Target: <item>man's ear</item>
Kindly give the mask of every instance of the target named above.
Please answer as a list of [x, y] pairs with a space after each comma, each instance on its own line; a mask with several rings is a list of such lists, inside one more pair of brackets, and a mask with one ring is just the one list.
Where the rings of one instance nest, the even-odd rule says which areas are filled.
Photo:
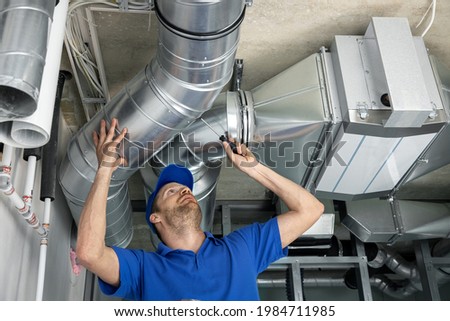
[[160, 216], [156, 213], [152, 213], [149, 218], [150, 218], [150, 222], [153, 224], [157, 223], [161, 221]]

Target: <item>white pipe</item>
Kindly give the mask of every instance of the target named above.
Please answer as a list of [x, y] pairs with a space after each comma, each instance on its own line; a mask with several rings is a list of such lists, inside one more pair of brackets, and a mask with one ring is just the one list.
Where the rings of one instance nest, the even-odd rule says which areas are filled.
[[36, 295], [36, 301], [42, 301], [43, 297], [44, 284], [45, 278], [46, 265], [47, 257], [48, 239], [48, 235], [50, 220], [51, 199], [47, 197], [44, 201], [44, 214], [43, 225], [47, 232], [46, 236], [41, 238], [39, 259], [38, 276]]
[[52, 121], [53, 117], [55, 98], [56, 93], [62, 54], [69, 0], [60, 0], [58, 5], [55, 7], [47, 50], [45, 65], [43, 72], [39, 98], [36, 111], [31, 116], [20, 119], [14, 120], [11, 128], [11, 132], [7, 133], [0, 131], [0, 141], [6, 142], [16, 147], [25, 148], [36, 148], [45, 145], [50, 139]]
[[50, 223], [50, 208], [51, 200], [50, 198], [46, 198], [44, 201], [44, 206], [45, 204], [44, 211], [44, 215], [43, 224], [48, 227]]
[[4, 166], [0, 170], [0, 192], [3, 192], [11, 201], [16, 208], [18, 212], [27, 222], [41, 237], [46, 237], [47, 233], [46, 229], [42, 226], [36, 214], [32, 212], [29, 206], [25, 203], [20, 195], [16, 191], [14, 187], [11, 183], [11, 177], [9, 172], [3, 172]]
[[27, 206], [11, 184], [9, 181], [8, 187], [4, 190], [3, 191], [6, 196], [8, 196], [11, 201], [16, 208], [21, 214], [27, 212]]
[[39, 259], [38, 276], [37, 287], [35, 300], [38, 301], [42, 301], [43, 297], [44, 284], [45, 278], [45, 273], [47, 254], [47, 249], [48, 241], [46, 238], [44, 243], [44, 239], [41, 240], [40, 249]]
[[23, 197], [22, 197], [24, 201], [27, 205], [31, 207], [32, 200], [33, 190], [35, 179], [36, 165], [37, 161], [37, 157], [32, 155], [28, 157], [27, 169], [27, 173], [26, 177], [24, 190]]
[[12, 162], [13, 147], [7, 144], [4, 144], [3, 149], [2, 160], [1, 164], [4, 166], [6, 166], [10, 167]]

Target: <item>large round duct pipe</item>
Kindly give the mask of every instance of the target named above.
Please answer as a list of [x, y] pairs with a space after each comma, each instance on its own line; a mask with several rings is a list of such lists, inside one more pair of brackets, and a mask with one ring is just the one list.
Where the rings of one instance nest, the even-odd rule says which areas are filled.
[[[69, 0], [61, 0], [53, 11], [53, 20], [47, 46], [47, 52], [45, 58], [45, 65], [42, 72], [42, 82], [40, 79], [39, 98], [37, 104], [37, 108], [34, 113], [30, 116], [18, 118], [4, 118], [0, 116], [0, 140], [11, 146], [18, 148], [34, 148], [43, 146], [50, 140], [54, 102], [57, 88], [59, 70], [61, 61]], [[30, 74], [36, 72], [34, 64], [29, 70]], [[17, 70], [21, 70], [23, 66], [19, 65]], [[33, 55], [27, 58], [32, 59]], [[46, 1], [47, 4], [52, 1]], [[0, 51], [0, 57], [3, 55]]]
[[44, 0], [7, 0], [0, 2], [0, 117], [17, 118], [29, 116], [36, 111], [46, 54], [50, 27], [56, 1]]
[[[125, 187], [127, 179], [180, 132], [208, 110], [222, 89], [231, 78], [234, 60], [239, 38], [239, 26], [243, 19], [246, 1], [195, 1], [155, 0], [155, 10], [159, 25], [158, 29], [159, 43], [156, 55], [143, 71], [136, 76], [89, 122], [74, 136], [69, 145], [67, 154], [61, 166], [59, 180], [72, 212], [74, 219], [78, 222], [83, 205], [97, 170], [96, 154], [91, 137], [92, 132], [98, 130], [101, 118], [109, 122], [113, 117], [117, 118], [121, 128], [127, 127], [129, 133], [123, 145], [124, 155], [128, 161], [128, 165], [115, 171], [112, 178], [107, 207], [107, 232], [106, 236], [108, 245], [127, 246], [131, 238], [131, 209], [129, 197]], [[124, 231], [122, 236], [108, 239], [112, 235], [116, 236], [120, 231]]]

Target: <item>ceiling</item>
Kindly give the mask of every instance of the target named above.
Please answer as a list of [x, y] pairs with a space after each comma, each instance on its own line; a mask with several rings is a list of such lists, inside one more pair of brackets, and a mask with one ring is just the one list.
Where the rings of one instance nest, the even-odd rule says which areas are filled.
[[[246, 15], [241, 28], [241, 36], [236, 58], [243, 59], [244, 67], [241, 89], [250, 90], [299, 61], [318, 51], [322, 46], [329, 47], [335, 35], [363, 35], [372, 17], [405, 17], [409, 20], [413, 35], [421, 35], [431, 20], [431, 9], [418, 29], [416, 26], [422, 18], [430, 5], [431, 0], [360, 0], [356, 1], [328, 0], [307, 1], [303, 0], [254, 0], [253, 5], [246, 10]], [[109, 97], [113, 97], [121, 88], [149, 62], [155, 53], [156, 39], [156, 16], [152, 13], [131, 13], [93, 3], [80, 8], [90, 8], [92, 22], [90, 31], [86, 22], [82, 27], [83, 38], [90, 48], [94, 46], [93, 42], [97, 37], [101, 61], [96, 62], [104, 68], [105, 85], [108, 89]], [[435, 19], [423, 39], [431, 54], [435, 55], [444, 65], [450, 67], [450, 1], [441, 1], [437, 0]], [[95, 113], [95, 105], [87, 103], [83, 104], [77, 84], [76, 79], [67, 82], [62, 101], [62, 109], [64, 117], [70, 129], [75, 132], [85, 123], [87, 118]], [[404, 188], [403, 193], [420, 198], [438, 197], [450, 199], [448, 192], [450, 188], [450, 170], [447, 166], [430, 176], [419, 179]], [[255, 186], [249, 181], [239, 192], [234, 188], [226, 188], [239, 174], [229, 170], [219, 180], [218, 198], [235, 199], [255, 199], [267, 197], [261, 186]], [[132, 199], [143, 199], [142, 185], [136, 177], [132, 177]], [[61, 68], [74, 71], [65, 50]], [[90, 98], [87, 94], [82, 92], [82, 96]], [[72, 5], [82, 1], [71, 1]], [[434, 192], [430, 193], [430, 188], [434, 188]]]

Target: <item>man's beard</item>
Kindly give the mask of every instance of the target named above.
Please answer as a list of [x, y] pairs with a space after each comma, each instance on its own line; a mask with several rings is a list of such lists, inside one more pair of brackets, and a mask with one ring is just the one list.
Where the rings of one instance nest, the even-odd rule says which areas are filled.
[[169, 227], [174, 231], [178, 233], [182, 233], [184, 231], [193, 230], [200, 230], [200, 226], [202, 217], [201, 209], [198, 203], [189, 202], [185, 204], [178, 205], [165, 211], [166, 220]]

